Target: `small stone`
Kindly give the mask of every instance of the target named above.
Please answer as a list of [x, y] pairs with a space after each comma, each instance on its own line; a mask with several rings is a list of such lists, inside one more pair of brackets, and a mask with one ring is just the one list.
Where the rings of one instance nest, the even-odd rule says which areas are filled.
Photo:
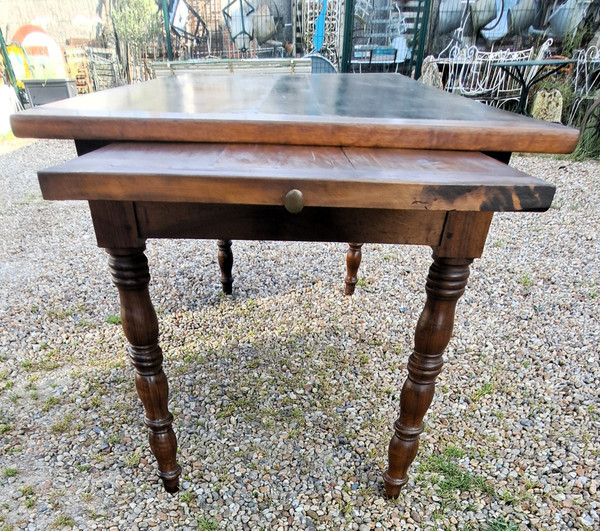
[[[97, 249], [85, 202], [41, 202], [36, 170], [58, 164], [75, 156], [73, 143], [43, 141], [0, 157], [0, 371], [0, 387], [14, 381], [13, 391], [6, 390], [0, 416], [2, 468], [19, 468], [16, 477], [0, 477], [0, 521], [27, 531], [50, 529], [60, 513], [75, 521], [74, 529], [137, 531], [151, 529], [196, 531], [205, 526], [240, 530], [343, 529], [354, 530], [479, 529], [499, 519], [533, 531], [599, 530], [597, 443], [583, 443], [584, 436], [597, 433], [597, 382], [600, 375], [596, 333], [598, 280], [593, 265], [599, 262], [600, 163], [514, 155], [510, 165], [556, 185], [555, 207], [543, 215], [497, 214], [484, 255], [472, 265], [469, 290], [460, 302], [455, 334], [443, 355], [445, 364], [410, 479], [397, 503], [380, 499], [381, 479], [378, 462], [384, 463], [417, 319], [423, 305], [429, 251], [419, 246], [366, 245], [360, 273], [367, 281], [352, 298], [342, 297], [345, 245], [240, 241], [234, 297], [221, 297], [214, 241], [149, 239], [147, 253], [152, 274], [150, 293], [159, 314], [161, 347], [170, 388], [169, 404], [179, 442], [178, 461], [182, 468], [182, 491], [174, 497], [163, 492], [147, 441], [143, 406], [135, 395], [135, 372], [123, 359], [128, 344], [120, 327], [108, 326], [105, 316], [118, 314], [118, 294], [108, 280], [105, 253]], [[444, 510], [447, 501], [440, 491], [441, 473], [424, 470], [431, 458], [444, 453], [452, 440], [465, 442], [466, 457], [447, 457], [463, 471], [491, 481], [499, 493], [529, 487], [521, 503], [510, 504], [476, 489], [457, 492], [456, 510]], [[72, 421], [66, 433], [48, 429], [69, 415]], [[491, 381], [496, 392], [474, 398]], [[37, 407], [25, 407], [32, 392], [38, 393]], [[60, 365], [56, 369], [38, 370], [46, 360]]]
[[593, 529], [595, 525], [595, 523], [593, 519], [588, 515], [583, 515], [579, 520], [586, 530], [587, 529]]
[[421, 522], [421, 514], [417, 511], [413, 509], [412, 511], [411, 509], [410, 515], [413, 520], [418, 523]]

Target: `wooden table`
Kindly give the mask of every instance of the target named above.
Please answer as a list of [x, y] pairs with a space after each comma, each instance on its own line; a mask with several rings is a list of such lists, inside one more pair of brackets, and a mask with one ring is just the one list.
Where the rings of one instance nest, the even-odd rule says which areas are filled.
[[434, 259], [426, 281], [427, 300], [415, 332], [415, 348], [408, 361], [408, 376], [401, 392], [400, 412], [389, 448], [389, 465], [384, 477], [387, 495], [395, 497], [406, 482], [408, 468], [416, 454], [424, 416], [433, 398], [435, 380], [442, 367], [442, 354], [451, 336], [456, 303], [465, 290], [471, 262], [481, 255], [494, 211], [541, 211], [549, 208], [554, 192], [553, 186], [506, 166], [512, 151], [567, 153], [575, 149], [578, 131], [511, 114], [436, 90], [396, 74], [172, 77], [80, 97], [23, 112], [11, 118], [16, 136], [75, 139], [79, 158], [38, 174], [46, 200], [88, 199], [99, 246], [108, 250], [110, 271], [120, 297], [122, 322], [135, 372], [136, 388], [145, 408], [151, 448], [166, 490], [176, 491], [181, 470], [176, 461], [176, 440], [168, 407], [168, 387], [158, 343], [158, 322], [148, 293], [149, 269], [144, 252], [146, 238], [193, 238], [352, 241], [430, 245]]

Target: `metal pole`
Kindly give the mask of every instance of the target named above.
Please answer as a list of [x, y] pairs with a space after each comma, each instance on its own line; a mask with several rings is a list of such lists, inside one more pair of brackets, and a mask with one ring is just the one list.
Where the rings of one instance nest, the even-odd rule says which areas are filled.
[[354, 16], [354, 0], [346, 0], [345, 5], [344, 30], [342, 53], [341, 72], [346, 73], [350, 71], [350, 65], [352, 49], [353, 28]]
[[421, 76], [421, 71], [423, 60], [424, 52], [424, 48], [426, 44], [431, 4], [431, 0], [425, 0], [425, 6], [421, 26], [420, 39], [418, 51], [417, 62], [415, 69], [415, 74], [414, 78], [418, 80]]
[[412, 45], [411, 56], [409, 64], [408, 74], [410, 77], [413, 73], [413, 67], [415, 63], [415, 49], [418, 54], [418, 32], [421, 15], [422, 7], [422, 0], [418, 0], [418, 4], [416, 16], [414, 23], [413, 30], [413, 36]]
[[9, 79], [17, 95], [18, 101], [21, 101], [19, 88], [18, 88], [16, 76], [15, 76], [9, 56], [5, 41], [3, 35], [1, 28], [0, 31], [0, 43], [1, 51], [6, 69], [7, 69]]
[[168, 8], [167, 4], [167, 0], [162, 0], [163, 15], [164, 21], [166, 39], [167, 53], [168, 60], [171, 61], [173, 60], [172, 45], [171, 40], [170, 29]]

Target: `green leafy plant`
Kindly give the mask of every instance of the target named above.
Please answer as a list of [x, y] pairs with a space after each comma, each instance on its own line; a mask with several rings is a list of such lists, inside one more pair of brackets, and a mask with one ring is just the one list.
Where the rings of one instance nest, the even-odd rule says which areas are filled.
[[116, 325], [121, 324], [121, 320], [120, 315], [116, 314], [115, 315], [111, 315], [106, 318], [106, 322], [109, 324], [113, 324]]
[[488, 523], [483, 529], [486, 531], [518, 531], [519, 527], [518, 525], [508, 521], [504, 519], [498, 519]]
[[533, 285], [533, 281], [530, 274], [528, 273], [524, 273], [519, 277], [518, 282], [525, 287], [530, 287]]
[[483, 478], [465, 471], [458, 465], [454, 461], [454, 456], [460, 455], [460, 449], [453, 448], [448, 451], [449, 455], [443, 455], [431, 456], [423, 460], [419, 468], [419, 472], [431, 472], [437, 474], [442, 477], [435, 480], [439, 488], [439, 493], [442, 498], [451, 498], [456, 490], [462, 492], [476, 490], [490, 495], [494, 494], [494, 487], [487, 481]]
[[212, 519], [208, 519], [204, 517], [200, 517], [198, 520], [199, 527], [201, 530], [208, 531], [216, 531], [218, 527], [218, 525], [216, 521]]
[[161, 32], [160, 15], [154, 0], [119, 0], [114, 3], [112, 14], [112, 19], [115, 30], [120, 39], [137, 48], [145, 42], [151, 41], [157, 38]]
[[2, 472], [2, 476], [7, 478], [16, 476], [19, 472], [18, 468], [8, 467], [4, 468]]
[[580, 139], [574, 153], [574, 157], [579, 160], [589, 158], [600, 158], [600, 105], [597, 100], [588, 107], [586, 114], [582, 119]]
[[181, 494], [181, 501], [185, 503], [188, 503], [192, 501], [193, 497], [193, 493], [189, 491], [186, 491]]
[[67, 526], [71, 526], [75, 525], [75, 521], [72, 519], [64, 515], [59, 515], [56, 519], [51, 525], [50, 527], [53, 529], [62, 528]]
[[494, 391], [494, 384], [490, 382], [486, 382], [479, 388], [472, 391], [470, 395], [471, 401], [475, 402], [479, 400], [484, 396], [490, 394]]
[[69, 431], [71, 427], [73, 419], [73, 415], [70, 413], [66, 413], [62, 418], [62, 419], [53, 424], [50, 428], [51, 433], [59, 434], [64, 433]]
[[130, 467], [134, 467], [138, 465], [141, 459], [141, 452], [138, 448], [138, 450], [132, 453], [128, 454], [125, 458], [125, 462], [126, 466]]

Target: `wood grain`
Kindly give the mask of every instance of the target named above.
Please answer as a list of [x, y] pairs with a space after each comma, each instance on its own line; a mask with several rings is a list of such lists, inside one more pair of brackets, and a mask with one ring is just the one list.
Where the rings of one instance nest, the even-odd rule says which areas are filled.
[[89, 206], [98, 246], [104, 248], [118, 248], [139, 247], [145, 245], [145, 240], [140, 237], [138, 230], [136, 216], [133, 203], [129, 202], [105, 201], [89, 201]]
[[187, 202], [260, 205], [283, 205], [287, 192], [296, 188], [303, 193], [305, 207], [368, 208], [387, 209], [483, 211], [540, 211], [550, 207], [554, 193], [554, 187], [480, 153], [444, 152], [414, 150], [297, 146], [196, 144], [140, 144], [126, 143], [110, 145], [68, 162], [39, 172], [40, 185], [45, 199], [86, 199], [97, 200]]
[[399, 211], [374, 209], [306, 208], [299, 214], [291, 214], [281, 207], [245, 205], [226, 205], [141, 202], [134, 204], [140, 233], [145, 238], [181, 238], [251, 240], [346, 242], [356, 240], [372, 243], [393, 243], [416, 244], [438, 246], [447, 214], [441, 211]]
[[185, 142], [255, 143], [458, 150], [472, 151], [570, 153], [576, 146], [579, 134], [577, 130], [513, 114], [435, 89], [396, 74], [344, 75], [293, 75], [181, 76], [157, 79], [150, 82], [112, 89], [30, 109], [11, 117], [12, 131], [20, 137]]
[[441, 258], [463, 257], [466, 258], [478, 258], [482, 255], [488, 232], [493, 216], [493, 212], [463, 212], [453, 211], [448, 213], [439, 245], [435, 250], [437, 256]]
[[113, 282], [118, 289], [120, 302], [122, 327], [129, 344], [129, 356], [135, 371], [136, 389], [145, 409], [145, 423], [148, 428], [149, 443], [158, 465], [158, 474], [168, 492], [178, 491], [179, 478], [182, 468], [176, 463], [177, 443], [175, 434], [172, 428], [173, 416], [168, 408], [168, 382], [162, 367], [163, 357], [162, 351], [158, 343], [159, 334], [157, 317], [149, 296], [148, 285], [150, 278], [147, 260], [144, 254], [144, 247], [126, 249], [107, 249], [110, 255], [109, 264]]
[[456, 304], [466, 288], [471, 260], [462, 258], [452, 259], [438, 257], [434, 253], [434, 261], [430, 268], [426, 282], [427, 300], [416, 327], [414, 350], [408, 360], [408, 376], [401, 390], [399, 417], [394, 424], [394, 433], [388, 449], [389, 464], [384, 476], [386, 494], [390, 497], [397, 497], [401, 489], [408, 481], [408, 469], [417, 454], [420, 435], [423, 431], [423, 419], [433, 399], [436, 379], [441, 371], [443, 363], [443, 353], [452, 335]]

